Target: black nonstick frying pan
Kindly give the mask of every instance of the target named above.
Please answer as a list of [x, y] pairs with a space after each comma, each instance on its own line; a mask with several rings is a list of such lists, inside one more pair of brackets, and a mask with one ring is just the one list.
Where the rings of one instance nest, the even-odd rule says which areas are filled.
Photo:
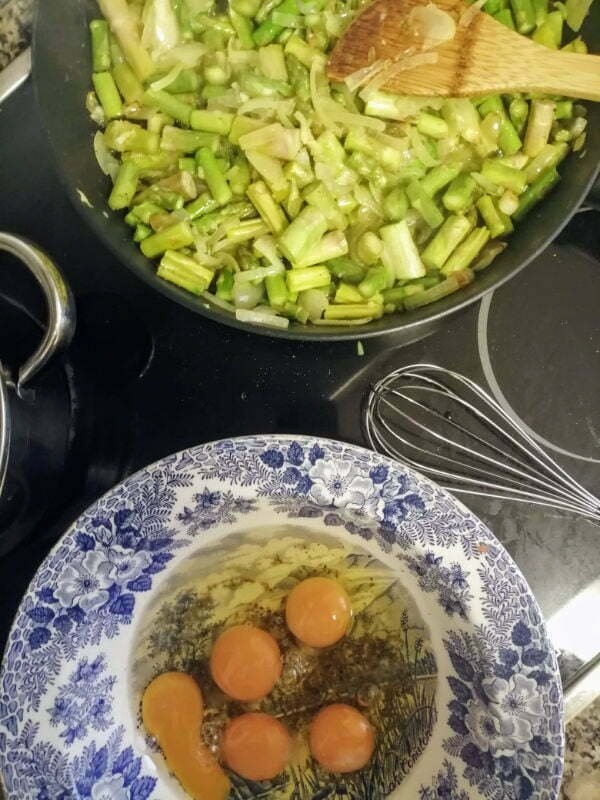
[[[91, 71], [88, 21], [99, 14], [95, 0], [45, 0], [39, 3], [33, 43], [33, 72], [43, 123], [51, 142], [63, 180], [75, 205], [103, 243], [128, 267], [149, 284], [175, 301], [211, 319], [249, 331], [293, 339], [359, 339], [391, 332], [400, 332], [411, 339], [430, 328], [433, 322], [476, 300], [514, 275], [544, 249], [572, 216], [591, 187], [597, 174], [600, 157], [600, 104], [588, 103], [589, 119], [588, 135], [584, 153], [570, 155], [561, 166], [562, 180], [550, 195], [517, 227], [506, 250], [466, 288], [436, 303], [408, 313], [391, 315], [361, 327], [333, 328], [293, 326], [286, 331], [277, 331], [239, 322], [223, 309], [213, 307], [157, 277], [154, 266], [141, 253], [132, 241], [130, 229], [119, 215], [108, 209], [109, 180], [100, 171], [93, 152], [92, 139], [96, 129], [85, 108], [84, 101], [90, 86]], [[582, 32], [591, 52], [600, 52], [600, 2], [595, 2]], [[91, 207], [82, 202], [82, 194], [89, 200]]]

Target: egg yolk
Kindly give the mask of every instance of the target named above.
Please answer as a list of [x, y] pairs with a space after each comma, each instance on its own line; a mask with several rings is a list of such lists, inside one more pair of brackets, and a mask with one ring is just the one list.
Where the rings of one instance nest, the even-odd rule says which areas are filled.
[[334, 773], [345, 773], [358, 770], [365, 766], [371, 758], [375, 744], [375, 736], [374, 729], [366, 718], [353, 707], [343, 704], [333, 704], [322, 709], [315, 717], [310, 727], [309, 736], [309, 743], [311, 754], [326, 771]]
[[332, 645], [342, 638], [348, 630], [352, 614], [350, 599], [341, 585], [336, 580], [320, 577], [313, 577], [300, 582], [292, 591], [288, 597], [286, 605], [286, 621], [289, 628], [296, 638], [309, 646], [320, 648]]
[[222, 752], [225, 762], [232, 770], [245, 779], [259, 781], [273, 779], [284, 770], [290, 756], [291, 748], [291, 738], [285, 727], [275, 717], [262, 713], [247, 713], [232, 720], [225, 729], [222, 740]]
[[202, 694], [197, 684], [190, 676], [176, 672], [169, 672], [158, 676], [147, 686], [142, 699], [142, 721], [148, 733], [156, 738], [169, 768], [189, 795], [196, 800], [224, 800], [229, 797], [230, 780], [201, 739], [201, 725], [204, 711]]
[[210, 660], [210, 669], [214, 681], [226, 695], [241, 702], [252, 702], [265, 697], [274, 687], [281, 674], [282, 668], [282, 660], [279, 647], [275, 639], [267, 632], [249, 625], [238, 625], [226, 630], [219, 636], [212, 649]]

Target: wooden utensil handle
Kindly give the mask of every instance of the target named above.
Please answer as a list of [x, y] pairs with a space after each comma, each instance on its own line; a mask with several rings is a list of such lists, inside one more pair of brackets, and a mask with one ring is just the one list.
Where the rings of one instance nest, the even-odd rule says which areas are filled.
[[523, 78], [530, 89], [541, 93], [558, 94], [594, 101], [600, 101], [600, 56], [549, 50], [540, 53], [541, 48], [536, 48], [535, 56], [532, 52], [530, 58], [525, 58], [522, 65], [524, 74]]

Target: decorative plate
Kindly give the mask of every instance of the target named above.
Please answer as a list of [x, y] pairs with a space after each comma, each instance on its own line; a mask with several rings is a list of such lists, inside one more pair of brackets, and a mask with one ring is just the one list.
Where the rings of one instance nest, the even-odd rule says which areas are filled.
[[[367, 787], [350, 777], [342, 783], [315, 773], [307, 784], [285, 774], [283, 796], [303, 800], [334, 797], [361, 800], [398, 796], [423, 800], [554, 800], [559, 795], [564, 741], [561, 687], [555, 655], [535, 600], [518, 568], [488, 529], [457, 500], [417, 474], [380, 455], [352, 445], [307, 437], [263, 436], [220, 441], [181, 452], [144, 469], [107, 494], [81, 516], [44, 561], [21, 604], [9, 638], [0, 679], [0, 767], [9, 800], [139, 800], [185, 797], [138, 726], [139, 692], [135, 684], [134, 651], [150, 608], [180, 572], [200, 563], [212, 546], [224, 548], [249, 529], [273, 529], [271, 542], [301, 529], [308, 537], [326, 535], [392, 568], [407, 599], [401, 621], [405, 658], [420, 693], [410, 692], [397, 737], [387, 737], [386, 766]], [[231, 798], [278, 796], [261, 785], [235, 781]]]

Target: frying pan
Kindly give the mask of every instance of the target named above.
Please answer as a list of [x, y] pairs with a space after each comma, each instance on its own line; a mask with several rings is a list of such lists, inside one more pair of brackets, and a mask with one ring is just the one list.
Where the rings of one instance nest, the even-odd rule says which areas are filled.
[[[92, 139], [97, 129], [89, 117], [84, 105], [85, 95], [90, 90], [91, 68], [88, 22], [99, 14], [95, 0], [48, 0], [39, 3], [33, 43], [33, 73], [43, 124], [48, 134], [63, 181], [75, 205], [103, 243], [128, 267], [147, 283], [175, 301], [213, 320], [249, 331], [291, 339], [326, 340], [361, 339], [387, 333], [396, 332], [411, 340], [425, 334], [441, 318], [473, 302], [514, 275], [540, 253], [566, 224], [590, 189], [597, 174], [600, 157], [600, 104], [588, 104], [589, 126], [584, 154], [571, 154], [561, 166], [562, 180], [550, 195], [532, 211], [511, 237], [509, 247], [466, 288], [431, 305], [409, 312], [387, 316], [361, 327], [330, 327], [291, 326], [287, 331], [274, 330], [239, 322], [230, 314], [158, 278], [154, 266], [141, 253], [131, 239], [131, 231], [120, 215], [110, 211], [106, 203], [111, 183], [100, 171], [93, 152]], [[591, 52], [600, 52], [600, 3], [595, 2], [582, 32]]]

